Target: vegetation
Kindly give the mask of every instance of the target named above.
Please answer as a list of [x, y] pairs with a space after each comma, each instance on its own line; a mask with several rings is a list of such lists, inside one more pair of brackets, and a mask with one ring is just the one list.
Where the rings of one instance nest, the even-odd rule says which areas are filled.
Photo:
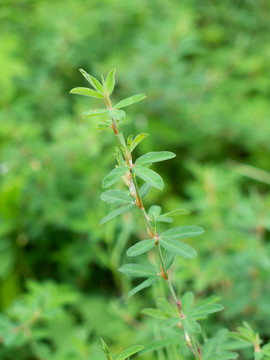
[[[71, 97], [67, 91], [81, 81], [75, 69], [82, 67], [93, 75], [118, 66], [118, 80], [114, 93], [113, 103], [143, 89], [147, 96], [147, 102], [131, 107], [121, 129], [125, 133], [151, 133], [134, 151], [134, 160], [151, 151], [173, 151], [178, 157], [155, 166], [166, 182], [165, 192], [152, 189], [145, 199], [145, 209], [156, 203], [167, 213], [176, 208], [187, 208], [192, 215], [175, 218], [175, 227], [200, 225], [206, 230], [203, 236], [187, 241], [199, 253], [195, 260], [176, 258], [171, 276], [178, 295], [195, 293], [195, 306], [209, 296], [220, 295], [224, 310], [201, 321], [203, 340], [210, 349], [221, 344], [231, 351], [231, 341], [242, 342], [239, 359], [254, 359], [249, 345], [266, 357], [269, 334], [269, 200], [269, 98], [268, 75], [269, 50], [267, 43], [269, 36], [268, 1], [207, 1], [200, 4], [196, 1], [82, 1], [51, 2], [44, 1], [5, 1], [1, 3], [1, 51], [0, 134], [1, 138], [0, 229], [0, 301], [2, 314], [0, 320], [0, 357], [9, 360], [20, 355], [20, 359], [104, 359], [99, 338], [103, 338], [114, 356], [137, 344], [160, 343], [173, 328], [165, 329], [161, 321], [141, 312], [144, 307], [167, 312], [159, 300], [167, 297], [166, 283], [161, 281], [128, 299], [127, 294], [139, 283], [119, 273], [118, 269], [127, 262], [125, 251], [139, 239], [146, 239], [140, 214], [128, 212], [100, 227], [99, 223], [107, 210], [107, 205], [99, 199], [102, 192], [100, 181], [111, 168], [112, 133], [96, 132], [97, 121], [89, 117], [82, 119], [80, 113], [89, 107], [89, 112], [99, 107], [99, 97], [88, 102], [87, 97]], [[143, 359], [176, 359], [171, 345], [154, 352], [144, 352]], [[160, 223], [159, 232], [170, 231], [167, 223]], [[225, 328], [235, 333], [229, 340]], [[184, 359], [192, 358], [189, 352], [183, 355]], [[238, 327], [244, 321], [250, 324]]]

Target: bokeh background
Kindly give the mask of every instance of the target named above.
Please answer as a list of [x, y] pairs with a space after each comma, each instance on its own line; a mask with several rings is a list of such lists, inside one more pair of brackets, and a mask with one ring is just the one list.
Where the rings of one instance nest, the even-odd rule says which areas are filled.
[[[115, 354], [137, 343], [145, 344], [161, 334], [158, 324], [139, 314], [144, 306], [155, 306], [151, 289], [130, 298], [126, 296], [134, 283], [117, 271], [126, 260], [125, 249], [137, 239], [145, 237], [142, 220], [136, 211], [117, 218], [100, 228], [99, 221], [109, 210], [107, 204], [100, 202], [101, 180], [114, 165], [113, 153], [115, 144], [113, 134], [96, 130], [97, 120], [82, 119], [81, 112], [100, 106], [99, 100], [70, 95], [69, 90], [76, 86], [88, 86], [77, 69], [82, 68], [97, 77], [117, 67], [117, 81], [113, 99], [117, 101], [137, 93], [146, 93], [147, 100], [127, 108], [127, 117], [121, 128], [125, 134], [145, 132], [151, 134], [136, 150], [137, 157], [146, 151], [171, 150], [178, 157], [155, 167], [166, 181], [165, 191], [152, 190], [146, 201], [146, 207], [154, 203], [169, 211], [177, 207], [190, 209], [191, 215], [176, 219], [175, 225], [199, 225], [207, 230], [202, 237], [189, 241], [199, 254], [196, 260], [179, 260], [171, 275], [180, 295], [185, 290], [193, 290], [198, 300], [210, 294], [220, 294], [225, 310], [203, 322], [209, 334], [223, 327], [234, 329], [246, 320], [267, 340], [270, 335], [270, 269], [269, 236], [270, 224], [269, 165], [270, 143], [270, 42], [270, 2], [266, 0], [197, 1], [193, 0], [64, 0], [5, 0], [0, 3], [0, 297], [0, 357], [4, 360], [16, 359], [25, 360], [45, 358], [54, 360], [105, 359], [99, 347], [99, 338], [103, 337]], [[150, 353], [144, 359], [156, 359], [155, 355]], [[167, 229], [166, 224], [159, 229]]]

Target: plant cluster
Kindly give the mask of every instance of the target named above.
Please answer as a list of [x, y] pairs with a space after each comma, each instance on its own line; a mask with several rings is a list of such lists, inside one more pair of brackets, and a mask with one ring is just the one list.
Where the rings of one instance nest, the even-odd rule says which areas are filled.
[[[187, 213], [185, 209], [178, 209], [162, 214], [161, 206], [153, 205], [146, 212], [143, 201], [152, 187], [162, 191], [164, 184], [162, 177], [150, 168], [154, 163], [171, 159], [175, 157], [174, 153], [167, 151], [149, 152], [141, 156], [134, 161], [132, 153], [136, 146], [149, 135], [142, 133], [136, 136], [130, 135], [126, 138], [118, 129], [118, 125], [122, 122], [126, 115], [122, 109], [144, 99], [146, 95], [140, 94], [129, 97], [113, 105], [110, 98], [115, 86], [115, 69], [110, 70], [105, 80], [102, 75], [102, 85], [98, 80], [81, 69], [81, 73], [94, 89], [79, 87], [70, 90], [72, 94], [83, 95], [104, 100], [106, 108], [88, 111], [83, 113], [83, 117], [98, 117], [102, 115], [104, 121], [98, 124], [97, 129], [101, 131], [111, 129], [116, 137], [118, 144], [114, 155], [117, 161], [115, 168], [106, 175], [102, 183], [103, 188], [107, 188], [121, 180], [129, 190], [109, 190], [102, 193], [101, 200], [117, 205], [117, 208], [104, 217], [101, 221], [101, 225], [121, 214], [130, 210], [135, 207], [140, 211], [145, 223], [148, 239], [141, 240], [127, 250], [126, 255], [133, 258], [148, 253], [147, 264], [130, 263], [121, 266], [119, 271], [132, 277], [146, 279], [130, 291], [128, 295], [131, 296], [163, 279], [167, 283], [173, 303], [173, 307], [166, 299], [159, 299], [162, 309], [147, 308], [142, 311], [143, 314], [163, 320], [163, 326], [166, 337], [148, 345], [144, 348], [143, 352], [152, 351], [173, 344], [177, 345], [177, 352], [184, 355], [190, 350], [196, 360], [228, 360], [237, 358], [238, 354], [229, 350], [243, 346], [242, 342], [252, 344], [254, 348], [255, 359], [259, 360], [270, 356], [269, 345], [265, 345], [261, 351], [259, 335], [254, 333], [250, 326], [245, 322], [245, 328], [238, 328], [238, 332], [232, 336], [241, 341], [234, 344], [226, 339], [226, 331], [223, 335], [223, 341], [215, 344], [208, 340], [201, 343], [196, 335], [202, 331], [198, 320], [205, 319], [208, 315], [219, 311], [223, 309], [222, 305], [216, 303], [220, 299], [214, 295], [205, 299], [194, 305], [193, 292], [188, 292], [179, 297], [175, 290], [168, 271], [172, 266], [176, 256], [193, 259], [197, 256], [196, 251], [182, 240], [202, 235], [204, 230], [197, 226], [187, 226], [175, 227], [159, 234], [158, 222], [172, 223], [175, 216]], [[140, 344], [121, 353], [116, 360], [125, 359], [143, 348]], [[102, 341], [102, 347], [108, 360], [113, 360], [106, 344]], [[154, 263], [150, 254], [153, 248], [156, 252], [156, 257]], [[144, 182], [140, 187], [138, 181]]]
[[[51, 360], [103, 359], [99, 339], [103, 337], [114, 355], [135, 344], [148, 344], [164, 338], [167, 331], [162, 324], [167, 319], [156, 319], [141, 312], [143, 308], [157, 308], [164, 312], [160, 299], [167, 297], [168, 285], [162, 279], [127, 300], [126, 295], [141, 281], [118, 272], [121, 265], [131, 262], [156, 266], [154, 249], [131, 260], [126, 255], [126, 250], [138, 241], [147, 239], [141, 215], [136, 206], [100, 227], [99, 222], [108, 209], [107, 203], [99, 200], [100, 180], [112, 166], [111, 154], [112, 138], [110, 131], [96, 132], [96, 120], [88, 117], [82, 120], [81, 113], [88, 108], [88, 96], [68, 96], [68, 91], [81, 81], [77, 67], [87, 68], [92, 75], [117, 65], [119, 72], [112, 99], [122, 99], [143, 89], [148, 100], [129, 107], [128, 116], [120, 126], [124, 134], [151, 133], [132, 153], [134, 160], [149, 151], [167, 149], [180, 157], [153, 164], [166, 183], [165, 191], [151, 190], [143, 200], [147, 211], [155, 203], [162, 208], [162, 214], [181, 207], [189, 209], [193, 216], [175, 216], [174, 227], [202, 225], [207, 234], [184, 241], [199, 253], [195, 260], [176, 256], [170, 278], [180, 298], [190, 290], [194, 293], [195, 306], [206, 297], [216, 294], [221, 297], [224, 310], [198, 321], [204, 332], [194, 334], [200, 339], [206, 335], [214, 342], [223, 340], [223, 326], [233, 331], [245, 320], [257, 330], [265, 343], [270, 339], [270, 262], [269, 123], [269, 44], [269, 0], [247, 1], [178, 0], [132, 1], [68, 0], [61, 2], [46, 0], [3, 0], [0, 5], [0, 67], [0, 174], [0, 291], [1, 331], [0, 358], [4, 360], [39, 358], [38, 353]], [[30, 329], [36, 345], [22, 332], [24, 340], [4, 342], [14, 328], [22, 329], [23, 323]], [[164, 360], [164, 351], [175, 360], [174, 345], [157, 350], [158, 359]], [[246, 360], [255, 359], [248, 347], [242, 347], [240, 358]], [[63, 285], [73, 295], [72, 301], [60, 300]], [[168, 223], [158, 222], [158, 235], [168, 230]], [[91, 109], [100, 108], [101, 98], [91, 98]], [[55, 304], [52, 317], [47, 316], [48, 299]], [[143, 359], [153, 360], [153, 352], [144, 352]], [[42, 314], [33, 322], [35, 311]]]

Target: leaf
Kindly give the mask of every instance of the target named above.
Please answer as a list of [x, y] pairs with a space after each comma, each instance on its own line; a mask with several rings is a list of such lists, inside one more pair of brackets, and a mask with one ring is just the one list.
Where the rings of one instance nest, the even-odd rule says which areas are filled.
[[123, 360], [127, 359], [134, 354], [140, 351], [145, 347], [141, 345], [136, 345], [134, 346], [133, 346], [124, 351], [118, 356], [116, 360]]
[[108, 91], [110, 95], [113, 92], [115, 84], [115, 75], [116, 69], [111, 69], [107, 76], [106, 81], [106, 88]]
[[263, 359], [265, 354], [261, 351], [255, 351], [254, 354], [255, 360], [259, 360]]
[[133, 135], [129, 135], [127, 139], [127, 146], [130, 151], [131, 147], [133, 139]]
[[262, 347], [262, 351], [266, 356], [270, 356], [270, 344], [267, 344]]
[[151, 239], [147, 240], [144, 240], [140, 241], [128, 249], [126, 253], [128, 257], [129, 256], [137, 256], [146, 252], [153, 248], [155, 245], [155, 240]]
[[170, 328], [177, 325], [180, 321], [181, 323], [181, 320], [178, 316], [177, 318], [173, 318], [167, 319], [168, 320], [164, 321], [163, 326], [166, 328]]
[[166, 299], [162, 298], [158, 298], [157, 300], [157, 304], [159, 308], [160, 308], [167, 313], [174, 316], [177, 314], [178, 314], [175, 307], [168, 301]]
[[130, 205], [125, 205], [111, 212], [100, 221], [100, 225], [102, 225], [115, 217], [127, 211], [131, 210], [134, 205], [132, 204], [128, 204]]
[[237, 327], [237, 331], [239, 332], [234, 334], [239, 336], [237, 337], [252, 344], [256, 341], [256, 335], [252, 329], [249, 325], [247, 327], [247, 323], [244, 322], [244, 326], [246, 327]]
[[98, 109], [96, 110], [92, 110], [85, 112], [82, 114], [84, 118], [85, 117], [92, 117], [97, 116], [108, 113], [110, 111], [106, 109]]
[[175, 157], [176, 156], [174, 153], [167, 151], [160, 151], [158, 152], [150, 152], [144, 155], [143, 155], [136, 160], [135, 164], [141, 165], [150, 164], [148, 163], [158, 162], [170, 159]]
[[235, 332], [229, 332], [229, 336], [234, 339], [240, 340], [250, 345], [251, 347], [253, 344], [253, 342], [248, 339], [243, 335], [239, 333]]
[[142, 310], [141, 313], [145, 315], [159, 319], [164, 320], [168, 319], [168, 318], [167, 314], [163, 311], [158, 309], [150, 308], [146, 308]]
[[182, 319], [182, 325], [185, 330], [189, 334], [193, 334], [195, 332], [201, 332], [201, 328], [199, 324], [193, 319], [189, 317], [186, 317]]
[[109, 130], [111, 129], [111, 125], [104, 123], [99, 123], [97, 126], [97, 130], [101, 131], [104, 130]]
[[198, 236], [204, 233], [204, 229], [200, 228], [202, 227], [194, 226], [182, 226], [184, 227], [179, 227], [171, 229], [161, 234], [162, 239], [163, 237], [170, 238], [170, 239], [177, 240], [193, 237]]
[[167, 217], [166, 215], [162, 215], [158, 216], [154, 219], [158, 222], [172, 223], [174, 220], [172, 217]]
[[128, 295], [130, 297], [134, 295], [136, 293], [152, 285], [159, 280], [159, 276], [153, 276], [144, 281], [140, 284], [131, 290]]
[[101, 73], [102, 85], [104, 89], [106, 86], [106, 84], [103, 76]]
[[99, 93], [103, 94], [104, 90], [102, 85], [101, 85], [99, 81], [82, 69], [80, 69], [80, 71], [85, 78]]
[[167, 213], [165, 213], [161, 216], [174, 216], [183, 215], [190, 214], [190, 212], [188, 210], [184, 209], [176, 209]]
[[117, 103], [114, 107], [115, 109], [119, 109], [133, 104], [142, 100], [146, 98], [147, 97], [143, 94], [139, 94], [127, 98]]
[[209, 315], [209, 314], [221, 311], [224, 307], [222, 305], [218, 304], [207, 304], [197, 307], [195, 307], [190, 313], [191, 316], [195, 318], [200, 318]]
[[238, 358], [239, 355], [237, 353], [231, 352], [221, 352], [223, 353], [216, 354], [212, 357], [207, 358], [207, 360], [209, 359], [210, 360], [230, 360]]
[[121, 110], [111, 110], [110, 109], [109, 114], [113, 119], [114, 117], [114, 120], [118, 120], [119, 121], [125, 118], [126, 114], [125, 111]]
[[207, 304], [215, 303], [221, 300], [222, 298], [219, 296], [214, 295], [207, 297], [200, 301], [199, 302], [197, 305], [197, 306], [201, 306]]
[[186, 258], [190, 258], [191, 259], [196, 258], [197, 254], [195, 250], [189, 246], [181, 242], [176, 240], [172, 240], [169, 238], [164, 238], [162, 237], [161, 241], [160, 239], [160, 244], [164, 249], [168, 250], [168, 251]]
[[2, 343], [2, 346], [10, 347], [17, 346], [21, 341], [23, 337], [23, 335], [21, 332], [17, 332], [15, 331], [18, 324], [12, 321], [11, 320], [10, 318], [3, 314], [0, 314], [0, 331]]
[[146, 133], [142, 133], [138, 135], [137, 135], [133, 141], [131, 147], [131, 152], [135, 149], [138, 144], [144, 139], [150, 135]]
[[83, 87], [75, 87], [77, 88], [73, 88], [70, 92], [72, 94], [82, 95], [91, 97], [95, 98], [99, 98], [103, 99], [103, 96], [99, 93], [91, 89]]
[[122, 133], [123, 132], [119, 133], [119, 139], [121, 144], [124, 149], [126, 149], [126, 145], [124, 137]]
[[149, 344], [142, 350], [141, 355], [142, 355], [148, 352], [157, 350], [158, 349], [164, 347], [168, 345], [174, 344], [178, 344], [178, 341], [174, 335], [173, 337], [169, 337], [157, 340], [154, 341]]
[[173, 265], [175, 258], [175, 254], [172, 253], [167, 251], [166, 255], [165, 256], [165, 266], [166, 270], [170, 270], [168, 269]]
[[162, 190], [164, 186], [164, 183], [162, 179], [159, 174], [158, 174], [152, 170], [141, 166], [137, 166], [137, 164], [134, 168], [135, 174], [145, 181], [145, 182], [154, 187], [160, 190]]
[[157, 205], [152, 205], [149, 210], [148, 214], [150, 217], [154, 217], [155, 218], [160, 215], [161, 211], [161, 207]]
[[151, 189], [151, 185], [147, 184], [149, 183], [144, 183], [140, 189], [140, 191], [139, 189], [140, 195], [142, 199], [145, 198]]
[[101, 345], [103, 352], [104, 352], [107, 359], [108, 360], [112, 360], [112, 358], [110, 354], [109, 350], [106, 344], [103, 339], [99, 339], [101, 340]]
[[114, 155], [116, 159], [118, 164], [120, 165], [118, 166], [122, 166], [126, 167], [126, 163], [123, 156], [122, 151], [119, 149], [121, 148], [115, 147], [115, 151]]
[[119, 268], [119, 271], [127, 275], [134, 277], [146, 277], [150, 276], [157, 275], [157, 270], [153, 267], [149, 265], [129, 264], [125, 264]]
[[103, 188], [106, 188], [110, 186], [119, 180], [128, 170], [128, 168], [124, 166], [120, 166], [112, 170], [103, 180], [102, 184]]
[[181, 303], [183, 310], [184, 314], [185, 314], [189, 313], [193, 306], [194, 299], [194, 295], [190, 290], [183, 295], [181, 299]]
[[110, 203], [121, 204], [128, 204], [132, 203], [133, 199], [130, 195], [123, 191], [119, 190], [108, 190], [110, 191], [103, 192], [101, 195], [101, 200], [106, 201]]

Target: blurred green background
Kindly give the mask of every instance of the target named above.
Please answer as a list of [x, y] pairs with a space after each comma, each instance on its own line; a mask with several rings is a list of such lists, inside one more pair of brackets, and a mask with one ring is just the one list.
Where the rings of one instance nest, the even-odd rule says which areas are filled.
[[[175, 226], [196, 224], [207, 230], [202, 237], [189, 241], [199, 254], [196, 260], [179, 260], [172, 273], [174, 283], [179, 292], [193, 289], [198, 299], [213, 293], [221, 296], [225, 311], [202, 322], [210, 334], [223, 327], [233, 329], [244, 320], [249, 321], [266, 340], [270, 335], [270, 261], [269, 236], [270, 224], [269, 165], [270, 143], [269, 99], [270, 93], [270, 2], [266, 0], [168, 0], [63, 0], [3, 0], [0, 4], [0, 291], [0, 357], [4, 360], [18, 359], [25, 360], [44, 358], [53, 360], [104, 359], [99, 346], [99, 337], [104, 338], [114, 354], [137, 343], [145, 344], [161, 334], [157, 323], [139, 314], [143, 306], [155, 306], [151, 290], [147, 290], [129, 299], [126, 294], [132, 286], [131, 280], [117, 272], [120, 265], [127, 261], [124, 249], [139, 238], [145, 238], [143, 222], [136, 210], [101, 227], [98, 222], [109, 211], [108, 206], [100, 201], [102, 179], [114, 165], [113, 153], [115, 144], [114, 134], [96, 131], [97, 120], [82, 120], [81, 112], [100, 106], [99, 100], [70, 95], [69, 90], [76, 86], [88, 86], [77, 69], [82, 68], [98, 78], [100, 73], [106, 74], [113, 67], [117, 68], [117, 81], [113, 99], [117, 101], [137, 93], [146, 93], [147, 100], [127, 109], [127, 117], [121, 129], [126, 135], [146, 132], [151, 134], [136, 150], [137, 157], [146, 151], [169, 150], [177, 154], [177, 158], [155, 167], [165, 180], [165, 191], [152, 190], [145, 205], [158, 204], [166, 211], [179, 207], [190, 209], [191, 215], [178, 218]], [[155, 355], [150, 353], [144, 359], [155, 359]], [[155, 292], [165, 291], [162, 287]], [[160, 230], [169, 228], [166, 224]]]

